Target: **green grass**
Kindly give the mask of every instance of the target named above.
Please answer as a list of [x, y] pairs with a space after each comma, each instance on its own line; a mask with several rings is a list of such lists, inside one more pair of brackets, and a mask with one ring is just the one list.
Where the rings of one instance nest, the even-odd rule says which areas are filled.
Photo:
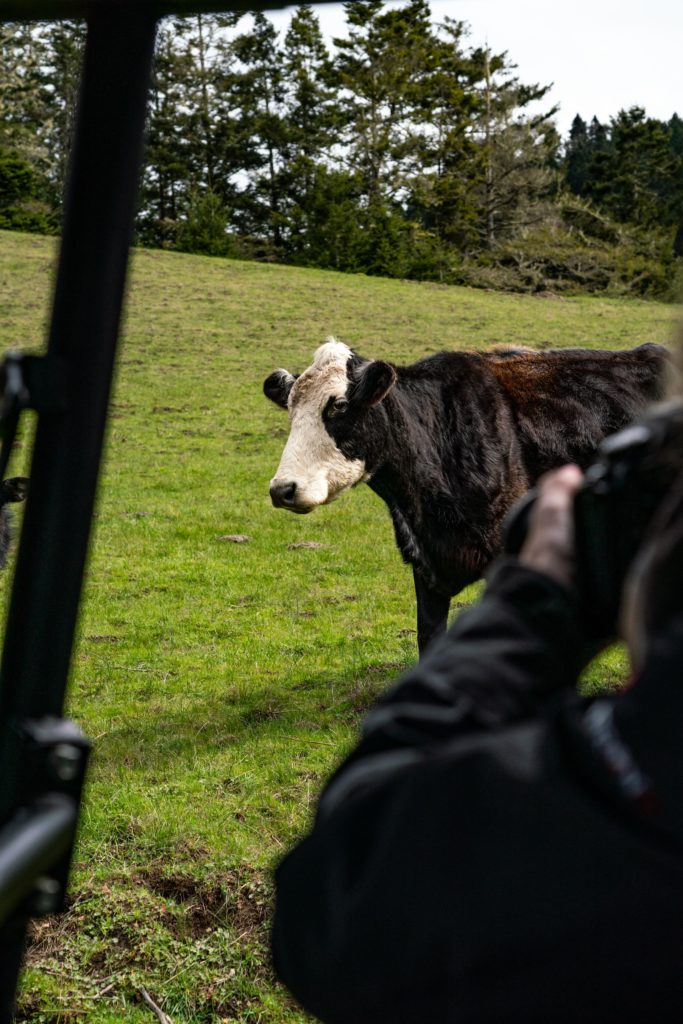
[[[36, 926], [23, 985], [20, 1019], [34, 1021], [154, 1021], [139, 995], [143, 985], [178, 1024], [229, 1021], [287, 1024], [307, 1019], [274, 983], [266, 959], [271, 867], [306, 826], [321, 782], [354, 740], [360, 717], [391, 678], [415, 657], [414, 610], [410, 572], [399, 561], [386, 508], [366, 487], [307, 518], [272, 510], [267, 489], [287, 434], [287, 418], [261, 396], [261, 381], [275, 366], [304, 369], [317, 345], [331, 332], [366, 354], [406, 362], [443, 348], [480, 348], [495, 343], [616, 347], [670, 339], [674, 308], [636, 300], [536, 298], [138, 250], [134, 255], [128, 305], [79, 639], [73, 665], [68, 711], [96, 741], [67, 916]], [[0, 232], [0, 329], [3, 347], [41, 348], [47, 320], [55, 251], [51, 240]], [[593, 690], [620, 684], [625, 674], [624, 656], [617, 648], [590, 670], [584, 686]], [[16, 458], [17, 472], [27, 463], [27, 437]], [[241, 545], [221, 538], [235, 533], [251, 538]], [[290, 548], [300, 541], [317, 541], [321, 548]]]

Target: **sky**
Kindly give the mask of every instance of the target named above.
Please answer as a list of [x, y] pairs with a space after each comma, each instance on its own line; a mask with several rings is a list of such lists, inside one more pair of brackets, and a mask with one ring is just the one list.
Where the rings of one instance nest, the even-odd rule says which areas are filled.
[[[557, 122], [562, 135], [566, 134], [577, 111], [587, 121], [594, 115], [605, 122], [620, 109], [642, 105], [650, 116], [668, 120], [675, 111], [683, 117], [683, 0], [567, 0], [563, 3], [539, 0], [432, 0], [430, 5], [436, 22], [447, 15], [470, 24], [470, 42], [474, 45], [488, 44], [494, 52], [507, 51], [510, 59], [519, 66], [517, 74], [524, 83], [554, 84], [544, 105], [561, 104]], [[323, 30], [328, 37], [345, 34], [343, 4], [319, 4], [317, 11]], [[291, 10], [269, 12], [278, 27], [287, 26]], [[391, 0], [391, 6], [401, 6], [400, 0]]]

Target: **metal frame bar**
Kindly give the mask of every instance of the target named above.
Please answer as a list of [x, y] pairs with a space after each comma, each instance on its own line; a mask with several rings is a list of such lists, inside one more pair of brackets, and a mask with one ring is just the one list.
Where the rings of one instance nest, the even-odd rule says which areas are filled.
[[22, 811], [0, 831], [0, 874], [3, 884], [0, 894], [0, 917], [8, 917], [26, 897], [33, 893], [37, 877], [54, 866], [55, 857], [66, 851], [73, 835], [77, 818], [77, 808], [75, 802], [67, 797], [57, 796], [37, 801], [30, 809]]
[[[39, 417], [31, 470], [31, 486], [20, 543], [0, 674], [0, 780], [0, 821], [14, 820], [6, 847], [7, 831], [0, 833], [0, 892], [17, 885], [17, 856], [23, 851], [27, 869], [54, 870], [73, 840], [77, 814], [73, 801], [67, 817], [65, 805], [44, 814], [40, 824], [33, 813], [19, 811], [43, 795], [29, 791], [39, 776], [25, 773], [25, 723], [62, 714], [89, 540], [114, 363], [141, 160], [143, 131], [156, 24], [153, 9], [131, 2], [98, 3], [90, 13], [77, 123], [66, 200], [66, 212], [48, 346], [48, 359], [58, 370], [66, 391], [64, 405], [44, 410]], [[30, 905], [24, 904], [21, 913], [0, 926], [0, 1022], [9, 1022]], [[6, 898], [16, 903], [17, 890]]]
[[[113, 8], [125, 13], [126, 8], [130, 6], [131, 0], [0, 0], [0, 19], [8, 21], [44, 20], [88, 18], [103, 7]], [[221, 11], [249, 11], [275, 9], [291, 6], [295, 0], [233, 0], [227, 3], [216, 0], [138, 0], [136, 8], [138, 14], [145, 13], [157, 19], [169, 15], [188, 15]], [[314, 3], [337, 2], [339, 0], [313, 0]]]
[[149, 79], [157, 20], [167, 14], [188, 14], [221, 10], [255, 10], [288, 6], [289, 0], [0, 0], [0, 21], [86, 17], [88, 31], [47, 357], [32, 360], [37, 393], [30, 404], [39, 412], [28, 499], [17, 561], [0, 672], [0, 1024], [10, 1023], [29, 916], [57, 909], [63, 895], [75, 833], [87, 746], [74, 727], [62, 715], [87, 554], [113, 372], [136, 199]]
[[79, 112], [66, 203], [66, 214], [47, 355], [60, 366], [66, 392], [64, 408], [44, 412], [39, 418], [31, 470], [31, 491], [26, 508], [0, 674], [0, 714], [27, 717], [61, 713], [86, 558], [113, 368], [137, 191], [149, 74], [156, 22], [145, 15], [140, 17], [131, 3], [129, 17], [106, 7], [99, 8], [89, 23]]

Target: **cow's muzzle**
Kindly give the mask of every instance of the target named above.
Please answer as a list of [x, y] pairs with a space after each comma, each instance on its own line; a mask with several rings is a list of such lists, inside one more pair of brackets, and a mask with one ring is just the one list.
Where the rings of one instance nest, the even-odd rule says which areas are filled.
[[310, 506], [302, 506], [297, 501], [297, 494], [298, 488], [296, 482], [290, 481], [280, 481], [276, 479], [270, 483], [270, 494], [272, 502], [275, 507], [279, 507], [286, 508], [292, 511], [302, 513], [310, 511]]

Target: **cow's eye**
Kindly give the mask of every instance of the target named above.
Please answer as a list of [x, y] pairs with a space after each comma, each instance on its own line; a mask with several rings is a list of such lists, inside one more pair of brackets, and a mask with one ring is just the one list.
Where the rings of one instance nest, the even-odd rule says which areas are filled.
[[348, 402], [346, 398], [341, 397], [333, 400], [328, 406], [327, 413], [329, 417], [334, 417], [343, 414], [348, 407]]

